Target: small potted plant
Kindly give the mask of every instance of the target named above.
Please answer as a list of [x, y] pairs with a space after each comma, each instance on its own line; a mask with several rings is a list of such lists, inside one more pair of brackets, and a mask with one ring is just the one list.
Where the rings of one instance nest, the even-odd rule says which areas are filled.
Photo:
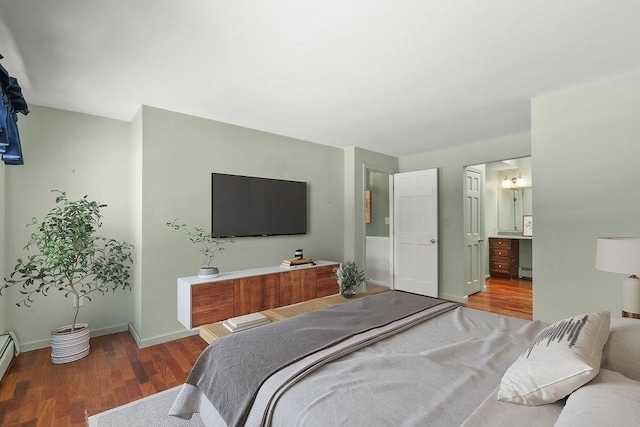
[[203, 265], [199, 270], [198, 277], [203, 278], [211, 278], [216, 277], [219, 273], [219, 268], [210, 265], [213, 262], [216, 252], [222, 252], [225, 248], [226, 244], [235, 242], [233, 236], [227, 236], [223, 237], [215, 236], [207, 232], [200, 228], [194, 227], [190, 227], [185, 224], [178, 224], [176, 219], [171, 222], [166, 223], [167, 227], [178, 231], [182, 230], [190, 241], [195, 244], [199, 245], [199, 250], [203, 255]]
[[340, 294], [346, 298], [352, 298], [356, 293], [357, 288], [366, 280], [365, 272], [361, 270], [360, 271], [355, 261], [348, 261], [345, 263], [338, 266], [334, 271], [333, 277], [337, 280], [339, 287]]
[[[36, 295], [46, 296], [52, 291], [62, 291], [66, 297], [72, 296], [78, 302], [81, 297], [91, 301], [90, 295], [102, 294], [119, 289], [131, 289], [129, 272], [132, 262], [131, 245], [95, 235], [101, 224], [101, 209], [107, 206], [94, 201], [89, 201], [86, 196], [79, 200], [73, 201], [68, 199], [66, 193], [55, 190], [58, 194], [55, 205], [40, 223], [35, 217], [27, 226], [36, 226], [38, 230], [33, 233], [25, 249], [37, 249], [36, 253], [28, 255], [26, 259], [18, 259], [13, 271], [0, 287], [0, 291], [21, 283], [23, 298], [16, 305], [30, 307]], [[76, 323], [81, 303], [75, 303], [72, 323], [52, 330], [52, 363], [65, 363], [80, 359], [89, 353], [90, 326], [85, 323]]]

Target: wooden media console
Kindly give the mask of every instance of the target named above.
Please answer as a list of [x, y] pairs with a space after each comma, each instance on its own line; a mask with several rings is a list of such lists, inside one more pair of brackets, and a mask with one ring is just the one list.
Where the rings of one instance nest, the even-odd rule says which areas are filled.
[[316, 265], [292, 270], [280, 267], [267, 267], [223, 273], [211, 279], [204, 279], [196, 276], [179, 278], [177, 282], [178, 320], [190, 331], [202, 325], [213, 323], [246, 314], [268, 310], [335, 294], [339, 292], [337, 282], [333, 277], [333, 271], [340, 263], [328, 261], [316, 261]]

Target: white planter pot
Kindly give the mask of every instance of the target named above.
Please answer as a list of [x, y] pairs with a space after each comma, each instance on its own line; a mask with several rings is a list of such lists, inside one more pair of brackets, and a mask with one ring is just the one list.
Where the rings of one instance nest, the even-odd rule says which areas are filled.
[[214, 278], [219, 275], [219, 271], [217, 267], [201, 267], [198, 273], [198, 277], [201, 278]]
[[89, 342], [90, 336], [90, 329], [89, 324], [83, 323], [77, 323], [75, 331], [71, 332], [71, 325], [67, 325], [54, 329], [51, 333], [51, 356], [53, 364], [59, 364], [71, 362], [78, 360], [88, 355], [90, 346]]

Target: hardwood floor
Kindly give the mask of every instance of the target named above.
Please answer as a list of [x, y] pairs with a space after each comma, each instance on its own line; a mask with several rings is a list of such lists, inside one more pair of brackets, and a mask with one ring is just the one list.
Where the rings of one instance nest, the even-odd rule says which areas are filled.
[[[85, 358], [69, 364], [53, 365], [50, 361], [50, 348], [22, 353], [15, 358], [0, 384], [0, 425], [8, 427], [46, 426], [50, 427], [85, 426], [87, 417], [178, 385], [184, 382], [193, 364], [207, 344], [198, 335], [142, 349], [139, 349], [128, 331], [91, 339], [91, 353]], [[491, 279], [487, 283], [488, 291], [470, 296], [467, 306], [523, 318], [531, 318], [531, 282]], [[384, 287], [369, 284], [368, 293], [384, 291]]]
[[532, 280], [526, 280], [490, 278], [486, 280], [487, 291], [474, 294], [469, 296], [466, 306], [472, 308], [511, 316], [531, 320], [532, 318]]
[[15, 359], [0, 383], [0, 426], [61, 426], [85, 426], [87, 417], [95, 414], [178, 385], [184, 382], [193, 364], [207, 344], [200, 337], [194, 336], [142, 349], [138, 348], [129, 331], [90, 339], [91, 349], [89, 356], [69, 364], [55, 365], [50, 362], [50, 348], [22, 353]]

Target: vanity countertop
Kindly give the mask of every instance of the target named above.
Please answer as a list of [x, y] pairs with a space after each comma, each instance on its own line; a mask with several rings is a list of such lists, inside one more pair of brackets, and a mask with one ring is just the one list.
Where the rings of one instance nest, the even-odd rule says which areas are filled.
[[532, 240], [532, 237], [519, 235], [515, 234], [512, 235], [508, 234], [500, 234], [498, 235], [493, 235], [488, 237], [491, 238], [498, 238], [509, 239], [528, 240]]

